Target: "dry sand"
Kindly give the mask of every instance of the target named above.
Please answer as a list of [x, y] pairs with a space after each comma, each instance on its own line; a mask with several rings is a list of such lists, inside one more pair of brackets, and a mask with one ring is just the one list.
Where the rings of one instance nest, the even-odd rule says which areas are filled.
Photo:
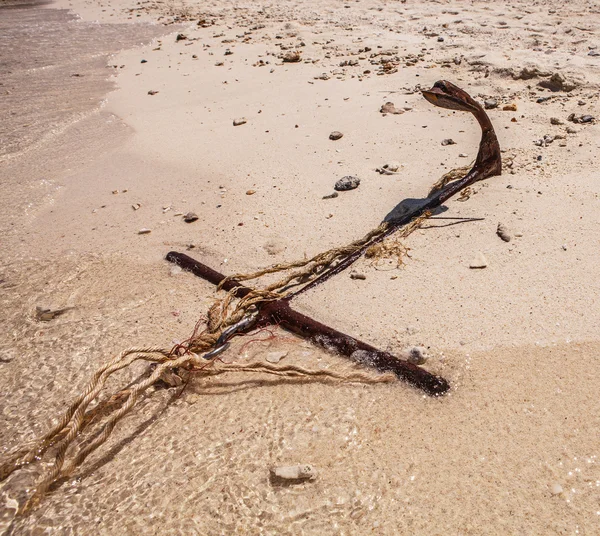
[[[125, 0], [61, 0], [46, 7], [1, 8], [0, 177], [2, 188], [0, 290], [0, 436], [3, 454], [45, 432], [98, 366], [127, 346], [168, 345], [187, 336], [214, 299], [214, 287], [164, 262], [168, 250], [185, 251], [225, 273], [244, 272], [314, 254], [364, 236], [404, 198], [422, 198], [442, 173], [469, 163], [476, 154], [480, 131], [470, 115], [432, 107], [419, 93], [439, 79], [451, 80], [479, 100], [495, 99], [499, 106], [488, 111], [504, 152], [504, 173], [477, 185], [467, 201], [449, 200], [444, 216], [485, 219], [448, 226], [449, 220], [432, 220], [405, 241], [411, 255], [401, 269], [360, 259], [354, 268], [367, 278], [351, 279], [347, 271], [293, 303], [297, 308], [345, 332], [396, 353], [410, 345], [425, 345], [432, 356], [425, 367], [452, 382], [451, 394], [434, 400], [403, 384], [371, 385], [276, 381], [268, 377], [235, 375], [223, 380], [192, 381], [180, 398], [168, 389], [152, 392], [116, 430], [112, 439], [26, 518], [14, 517], [15, 509], [40, 472], [35, 465], [11, 476], [1, 487], [1, 530], [7, 534], [353, 534], [483, 535], [600, 534], [600, 402], [598, 397], [600, 316], [598, 122], [572, 123], [569, 114], [600, 116], [600, 4], [592, 2], [432, 2], [414, 1], [144, 2]], [[286, 360], [310, 367], [343, 367], [343, 360], [280, 332], [276, 339], [242, 348], [243, 338], [225, 355], [231, 360], [285, 350]], [[268, 479], [270, 466], [312, 463], [319, 473], [314, 481], [284, 488]], [[345, 174], [362, 178], [358, 189], [322, 200]], [[71, 309], [49, 323], [35, 320], [36, 306]], [[398, 175], [380, 175], [374, 170], [392, 160], [403, 164]], [[378, 109], [389, 100], [406, 113], [383, 116]], [[468, 265], [481, 251], [489, 265], [474, 271]], [[500, 221], [514, 237], [507, 244], [495, 234]], [[283, 63], [284, 53], [301, 50], [301, 62]], [[196, 211], [199, 220], [187, 225], [180, 215]], [[539, 86], [558, 79], [557, 92]], [[345, 135], [338, 141], [327, 139], [335, 129]]]

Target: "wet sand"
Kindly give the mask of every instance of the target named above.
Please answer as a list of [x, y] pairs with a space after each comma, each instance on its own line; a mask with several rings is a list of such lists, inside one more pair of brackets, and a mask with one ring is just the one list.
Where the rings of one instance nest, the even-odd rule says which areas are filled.
[[[401, 270], [360, 259], [355, 268], [367, 277], [356, 281], [344, 273], [295, 302], [299, 310], [395, 354], [408, 345], [426, 345], [431, 356], [425, 367], [451, 381], [451, 394], [434, 400], [401, 383], [377, 385], [276, 381], [267, 376], [235, 374], [219, 379], [192, 381], [180, 397], [175, 389], [154, 389], [118, 427], [109, 443], [87, 461], [73, 479], [54, 490], [28, 518], [14, 518], [14, 510], [41, 471], [35, 464], [11, 476], [2, 486], [2, 530], [7, 534], [65, 533], [192, 534], [597, 534], [600, 530], [600, 471], [598, 467], [598, 276], [598, 125], [568, 121], [569, 113], [598, 115], [598, 101], [597, 8], [585, 3], [496, 6], [485, 3], [287, 2], [274, 5], [214, 3], [210, 6], [69, 2], [0, 13], [0, 25], [31, 38], [18, 41], [3, 31], [0, 172], [2, 187], [0, 293], [1, 452], [43, 434], [99, 365], [128, 346], [170, 345], [185, 338], [213, 302], [214, 287], [163, 262], [167, 250], [185, 251], [224, 273], [245, 272], [322, 251], [363, 236], [403, 199], [423, 197], [440, 175], [473, 159], [480, 133], [470, 116], [429, 106], [418, 92], [442, 77], [455, 82], [480, 101], [497, 99], [499, 106], [489, 110], [508, 164], [501, 175], [476, 186], [467, 202], [449, 201], [444, 216], [485, 218], [481, 221], [449, 226], [435, 219], [404, 241], [411, 253]], [[285, 362], [337, 369], [344, 361], [278, 331], [267, 343], [238, 340], [224, 357], [233, 360], [286, 352]], [[317, 480], [287, 487], [272, 485], [269, 467], [310, 462], [318, 471]], [[344, 174], [362, 177], [360, 188], [329, 200], [321, 199]], [[36, 306], [71, 308], [50, 323], [35, 320]], [[557, 72], [576, 87], [552, 92], [539, 86]], [[374, 169], [393, 159], [403, 164], [398, 175], [381, 176]], [[387, 49], [398, 72], [384, 74], [379, 51]], [[481, 251], [489, 261], [485, 270], [469, 270], [469, 262]], [[407, 111], [383, 117], [378, 108], [388, 100]], [[301, 49], [301, 63], [282, 63], [282, 54]], [[507, 244], [495, 234], [500, 221], [514, 234]], [[201, 218], [186, 225], [180, 216], [192, 210]], [[140, 366], [121, 378], [124, 382], [144, 372]], [[327, 139], [333, 129], [345, 133], [338, 142]], [[248, 123], [234, 128], [233, 119], [244, 116]]]

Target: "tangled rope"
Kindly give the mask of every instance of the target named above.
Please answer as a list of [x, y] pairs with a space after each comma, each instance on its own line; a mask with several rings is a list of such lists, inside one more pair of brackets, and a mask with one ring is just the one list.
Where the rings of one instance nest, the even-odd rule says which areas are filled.
[[[117, 424], [135, 405], [142, 394], [171, 371], [184, 370], [208, 376], [236, 372], [273, 374], [292, 378], [307, 377], [353, 382], [376, 383], [394, 381], [396, 377], [390, 374], [376, 374], [355, 370], [330, 371], [326, 370], [313, 370], [293, 365], [277, 366], [260, 362], [224, 363], [219, 359], [204, 360], [198, 354], [212, 348], [225, 329], [240, 320], [249, 312], [263, 303], [285, 297], [292, 287], [308, 283], [325, 270], [379, 237], [388, 229], [390, 223], [383, 223], [359, 240], [344, 246], [328, 250], [309, 259], [279, 264], [248, 274], [235, 274], [229, 277], [241, 282], [256, 279], [268, 274], [287, 272], [281, 279], [261, 289], [252, 289], [244, 298], [236, 299], [234, 291], [230, 291], [209, 309], [206, 319], [206, 328], [199, 332], [202, 319], [197, 323], [190, 338], [170, 349], [157, 347], [130, 348], [96, 370], [82, 391], [69, 406], [56, 425], [39, 439], [19, 447], [0, 462], [0, 482], [23, 466], [39, 461], [51, 448], [54, 460], [51, 466], [40, 479], [33, 492], [20, 508], [19, 513], [30, 511], [42, 498], [54, 484], [69, 476], [97, 449], [106, 442]], [[145, 361], [156, 366], [146, 377], [118, 391], [104, 401], [100, 400], [101, 392], [112, 375], [130, 366], [137, 361]], [[430, 214], [426, 213], [399, 229], [397, 238], [404, 238], [417, 229]], [[398, 255], [407, 252], [396, 245], [371, 251], [369, 256], [374, 257], [390, 254]]]

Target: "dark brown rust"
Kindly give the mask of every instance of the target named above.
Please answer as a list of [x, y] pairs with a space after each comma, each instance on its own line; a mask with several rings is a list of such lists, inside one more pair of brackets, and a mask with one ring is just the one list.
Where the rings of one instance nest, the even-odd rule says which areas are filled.
[[[401, 379], [421, 389], [427, 393], [436, 396], [444, 394], [450, 387], [445, 380], [407, 361], [402, 360], [390, 353], [381, 351], [366, 343], [338, 331], [292, 309], [287, 300], [276, 300], [265, 304], [260, 308], [258, 319], [254, 327], [262, 327], [275, 324], [328, 350], [333, 350], [363, 365], [370, 366], [382, 372], [393, 372]], [[166, 259], [184, 269], [216, 285], [220, 284], [226, 277], [185, 254], [172, 251], [167, 254]], [[234, 280], [226, 280], [222, 288], [227, 291], [236, 289], [236, 296], [243, 297], [251, 290]]]

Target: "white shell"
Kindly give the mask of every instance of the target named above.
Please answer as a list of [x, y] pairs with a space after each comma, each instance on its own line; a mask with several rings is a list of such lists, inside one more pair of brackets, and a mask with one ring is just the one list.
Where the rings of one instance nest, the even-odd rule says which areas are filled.
[[271, 469], [271, 474], [278, 478], [291, 481], [312, 479], [316, 478], [317, 474], [313, 466], [309, 464], [298, 464], [300, 465], [286, 466], [276, 466]]

